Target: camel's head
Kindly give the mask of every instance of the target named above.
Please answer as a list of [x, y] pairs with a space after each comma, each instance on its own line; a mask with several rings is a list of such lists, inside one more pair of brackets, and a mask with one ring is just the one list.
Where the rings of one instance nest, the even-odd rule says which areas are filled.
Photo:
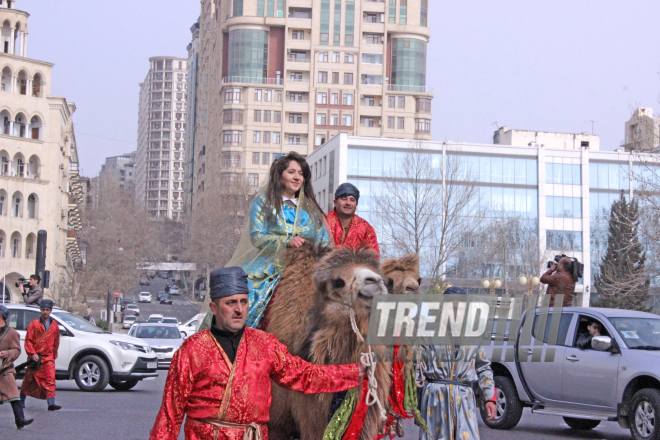
[[378, 257], [374, 252], [364, 248], [356, 250], [344, 247], [335, 250], [320, 261], [315, 270], [314, 279], [318, 290], [323, 296], [326, 301], [332, 301], [352, 306], [358, 312], [367, 312], [371, 307], [373, 296], [387, 294], [387, 289], [380, 274]]
[[419, 272], [419, 259], [417, 255], [411, 254], [397, 260], [389, 260], [384, 263], [382, 268], [386, 285], [390, 294], [416, 294], [421, 293], [421, 280]]

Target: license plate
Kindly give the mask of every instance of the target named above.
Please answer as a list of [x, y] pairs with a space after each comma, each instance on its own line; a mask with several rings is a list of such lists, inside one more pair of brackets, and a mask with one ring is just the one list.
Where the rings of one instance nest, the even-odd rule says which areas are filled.
[[157, 367], [157, 362], [150, 362], [148, 363], [147, 364], [147, 368], [150, 369], [156, 369]]
[[160, 359], [164, 359], [165, 357], [165, 355], [163, 354], [159, 354], [161, 353], [157, 354], [157, 358]]

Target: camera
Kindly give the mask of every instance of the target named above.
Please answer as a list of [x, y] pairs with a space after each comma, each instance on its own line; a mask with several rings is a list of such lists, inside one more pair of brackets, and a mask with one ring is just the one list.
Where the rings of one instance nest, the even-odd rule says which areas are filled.
[[571, 266], [571, 273], [575, 282], [577, 282], [579, 278], [583, 277], [584, 268], [584, 264], [580, 263], [577, 258], [568, 257], [564, 254], [560, 255], [556, 255], [554, 258], [554, 261], [549, 261], [547, 264], [547, 268], [550, 269], [553, 264], [558, 264], [562, 257], [566, 257], [570, 259], [572, 263]]
[[19, 288], [18, 287], [22, 284], [26, 292], [30, 287], [29, 284], [29, 280], [28, 280], [24, 278], [18, 278], [19, 282], [15, 283], [15, 287]]

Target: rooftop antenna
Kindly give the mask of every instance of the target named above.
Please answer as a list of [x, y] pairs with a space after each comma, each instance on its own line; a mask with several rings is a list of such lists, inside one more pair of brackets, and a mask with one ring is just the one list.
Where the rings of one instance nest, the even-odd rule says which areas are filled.
[[594, 123], [597, 121], [591, 120], [590, 121], [592, 125], [592, 135], [594, 135]]

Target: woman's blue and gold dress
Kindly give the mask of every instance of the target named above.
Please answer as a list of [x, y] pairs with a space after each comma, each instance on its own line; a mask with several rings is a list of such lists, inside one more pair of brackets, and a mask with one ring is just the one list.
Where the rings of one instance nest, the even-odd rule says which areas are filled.
[[247, 262], [242, 266], [248, 277], [250, 307], [246, 326], [256, 328], [262, 320], [269, 302], [276, 288], [280, 277], [284, 269], [284, 252], [295, 235], [321, 246], [328, 246], [329, 242], [328, 234], [319, 215], [310, 215], [300, 204], [295, 208], [283, 203], [280, 212], [269, 220], [266, 215], [268, 209], [275, 210], [269, 206], [265, 206], [265, 194], [258, 194], [253, 203], [250, 216], [250, 239], [253, 246], [259, 250], [257, 256]]

